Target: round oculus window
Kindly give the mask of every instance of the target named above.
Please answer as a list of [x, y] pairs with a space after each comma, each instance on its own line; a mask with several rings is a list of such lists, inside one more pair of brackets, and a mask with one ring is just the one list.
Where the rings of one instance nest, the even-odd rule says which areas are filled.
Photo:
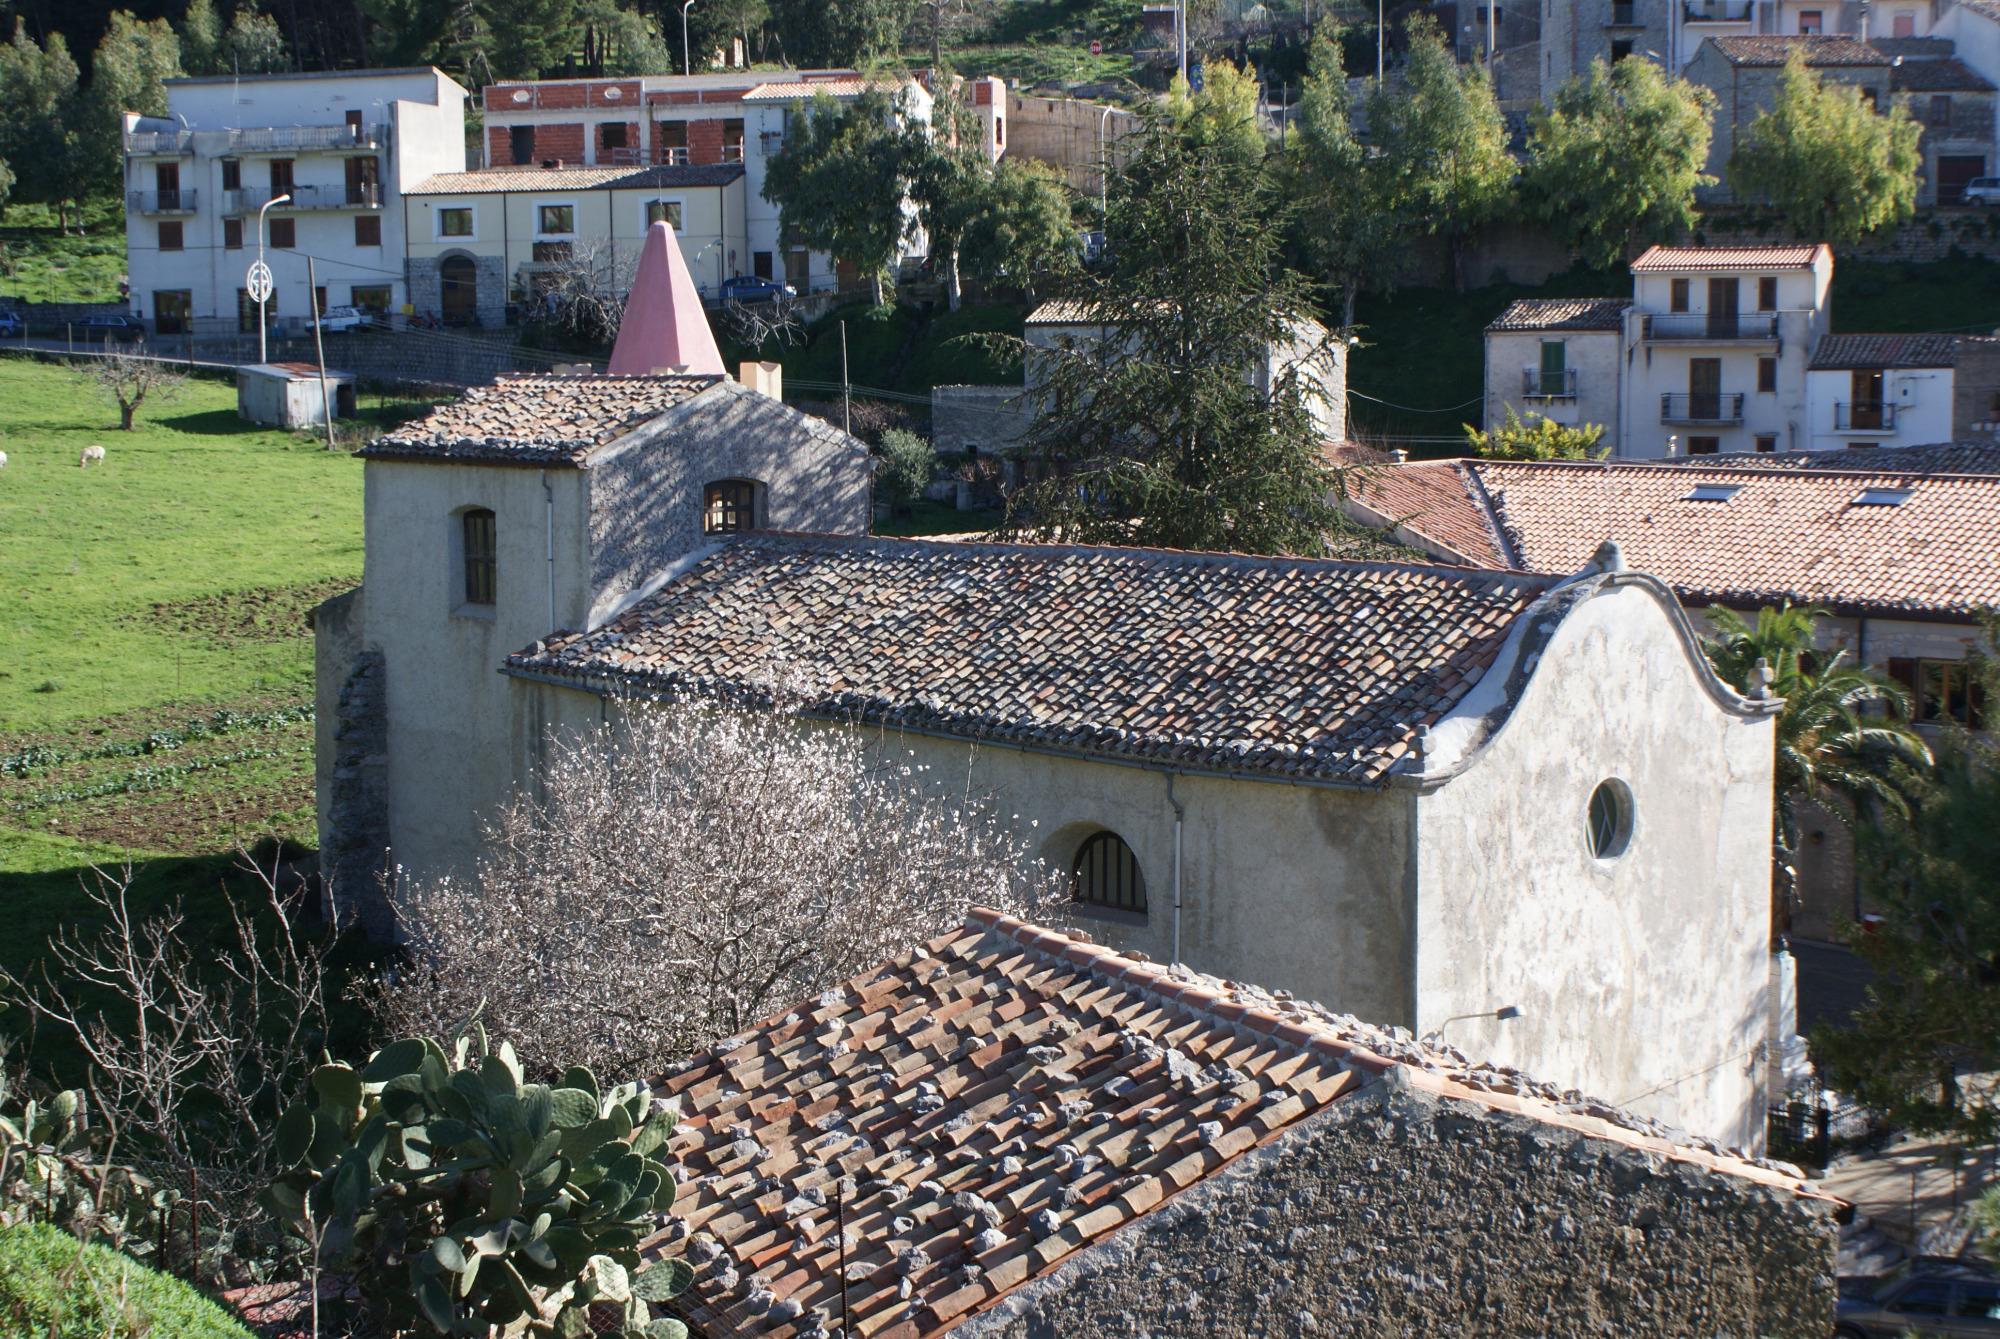
[[1600, 783], [1590, 797], [1587, 814], [1586, 837], [1589, 850], [1594, 859], [1609, 860], [1622, 856], [1629, 844], [1633, 825], [1633, 802], [1630, 788], [1615, 778]]

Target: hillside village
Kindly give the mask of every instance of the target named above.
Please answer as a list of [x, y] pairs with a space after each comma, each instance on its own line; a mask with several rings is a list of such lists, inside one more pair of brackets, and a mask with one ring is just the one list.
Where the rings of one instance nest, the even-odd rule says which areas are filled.
[[0, 1333], [191, 1336], [932, 1336], [1330, 1334], [1904, 1336], [2000, 1326], [2000, 768], [1987, 717], [2000, 624], [2000, 5], [1987, 0], [1594, 0], [1539, 4], [1056, 0], [506, 0], [54, 6], [19, 0], [0, 15], [0, 830]]

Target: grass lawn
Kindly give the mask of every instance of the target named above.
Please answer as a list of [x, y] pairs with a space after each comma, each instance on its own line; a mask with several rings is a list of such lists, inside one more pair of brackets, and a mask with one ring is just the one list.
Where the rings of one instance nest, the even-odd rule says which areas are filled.
[[[311, 604], [359, 580], [362, 554], [360, 463], [303, 436], [249, 427], [236, 418], [232, 385], [194, 379], [172, 403], [144, 407], [134, 433], [120, 433], [115, 409], [59, 366], [0, 358], [0, 544], [0, 811], [0, 900], [9, 920], [0, 963], [19, 971], [33, 962], [51, 929], [74, 921], [78, 878], [89, 864], [139, 863], [136, 899], [143, 906], [184, 898], [201, 933], [222, 927], [213, 895], [234, 846], [270, 834], [308, 845], [312, 838], [312, 643], [303, 618]], [[78, 467], [80, 449], [96, 442], [108, 451], [102, 466]]]
[[0, 210], [0, 296], [40, 302], [105, 302], [118, 300], [118, 284], [126, 275], [125, 220], [120, 200], [106, 200], [83, 207], [84, 232], [81, 236], [57, 232], [54, 209], [41, 205], [15, 205]]
[[1004, 512], [996, 510], [959, 511], [955, 506], [920, 498], [908, 515], [891, 517], [876, 524], [872, 532], [878, 535], [900, 537], [915, 537], [992, 531], [1004, 518]]

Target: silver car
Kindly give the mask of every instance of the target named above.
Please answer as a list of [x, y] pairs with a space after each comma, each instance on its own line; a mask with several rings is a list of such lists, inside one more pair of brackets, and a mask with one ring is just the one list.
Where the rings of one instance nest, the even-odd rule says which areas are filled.
[[1966, 205], [1989, 206], [2000, 204], [2000, 177], [1981, 177], [1970, 180], [1966, 185], [1963, 192], [1963, 201]]
[[1952, 1339], [2000, 1339], [2000, 1281], [1980, 1268], [1946, 1260], [1916, 1260], [1881, 1281], [1856, 1286], [1851, 1293], [1844, 1283], [1836, 1314], [1835, 1334], [1841, 1339], [1899, 1339], [1903, 1335], [1942, 1336]]

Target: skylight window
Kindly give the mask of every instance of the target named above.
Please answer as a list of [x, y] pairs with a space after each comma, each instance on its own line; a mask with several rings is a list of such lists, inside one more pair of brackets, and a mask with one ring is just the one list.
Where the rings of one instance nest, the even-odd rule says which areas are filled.
[[1729, 484], [1697, 484], [1687, 496], [1686, 500], [1718, 502], [1725, 502], [1730, 500], [1740, 491], [1741, 485]]
[[1912, 496], [1913, 490], [1905, 488], [1883, 487], [1872, 487], [1863, 490], [1851, 505], [1860, 506], [1900, 506]]

